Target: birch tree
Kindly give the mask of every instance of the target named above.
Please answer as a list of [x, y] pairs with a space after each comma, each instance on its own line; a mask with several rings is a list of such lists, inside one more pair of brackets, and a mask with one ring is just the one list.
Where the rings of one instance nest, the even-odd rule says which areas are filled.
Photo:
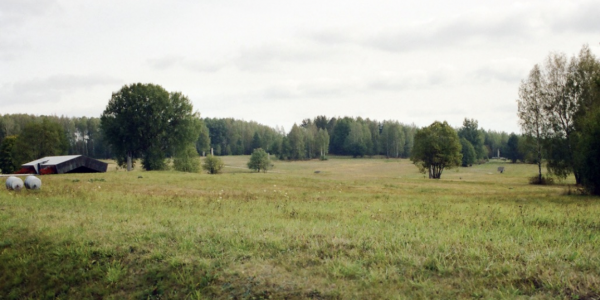
[[542, 163], [542, 145], [543, 141], [548, 135], [551, 127], [549, 123], [544, 109], [545, 99], [544, 85], [541, 71], [537, 63], [529, 74], [527, 80], [522, 81], [519, 90], [519, 99], [517, 100], [518, 108], [518, 113], [521, 128], [525, 135], [531, 136], [535, 141], [535, 150], [537, 155], [538, 173], [538, 182], [542, 183], [542, 173], [541, 169]]

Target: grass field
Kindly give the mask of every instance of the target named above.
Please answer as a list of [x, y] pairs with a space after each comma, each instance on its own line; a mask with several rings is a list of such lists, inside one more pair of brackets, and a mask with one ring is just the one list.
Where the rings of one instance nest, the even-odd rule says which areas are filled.
[[[600, 198], [565, 195], [571, 179], [553, 186], [531, 186], [527, 178], [535, 175], [537, 166], [496, 162], [444, 172], [441, 180], [426, 180], [408, 160], [333, 158], [327, 161], [275, 162], [275, 169], [267, 173], [251, 173], [245, 167], [248, 157], [223, 157], [227, 167], [224, 174], [216, 175], [171, 172], [117, 171], [112, 164], [108, 173], [51, 175], [42, 177], [42, 191], [0, 191], [0, 299], [288, 299], [447, 299], [468, 298], [497, 299], [599, 299], [600, 292]], [[495, 171], [499, 165], [507, 166], [504, 174]]]

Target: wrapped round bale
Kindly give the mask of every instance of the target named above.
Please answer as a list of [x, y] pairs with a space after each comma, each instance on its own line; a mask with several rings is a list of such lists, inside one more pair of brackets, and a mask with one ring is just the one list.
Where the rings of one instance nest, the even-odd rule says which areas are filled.
[[37, 190], [41, 188], [42, 183], [40, 179], [34, 176], [29, 176], [25, 179], [24, 184], [27, 189], [30, 189]]
[[19, 178], [14, 176], [10, 176], [6, 181], [6, 188], [10, 190], [14, 190], [19, 191], [23, 188], [24, 184], [22, 180]]

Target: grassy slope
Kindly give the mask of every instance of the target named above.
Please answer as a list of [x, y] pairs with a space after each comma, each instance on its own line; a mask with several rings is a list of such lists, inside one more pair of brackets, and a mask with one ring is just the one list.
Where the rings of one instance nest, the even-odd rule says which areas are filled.
[[527, 185], [527, 177], [535, 174], [535, 166], [506, 164], [505, 174], [496, 173], [499, 162], [464, 169], [444, 171], [441, 181], [425, 179], [407, 160], [361, 159], [332, 159], [328, 161], [278, 162], [273, 172], [256, 174], [243, 169], [249, 157], [225, 157], [226, 174], [217, 175], [134, 171], [129, 173], [112, 170], [104, 174], [73, 174], [44, 176], [42, 191], [0, 192], [0, 299], [39, 298], [192, 298], [461, 298], [583, 298], [600, 296], [600, 203], [597, 198], [562, 195], [565, 186], [542, 187]]

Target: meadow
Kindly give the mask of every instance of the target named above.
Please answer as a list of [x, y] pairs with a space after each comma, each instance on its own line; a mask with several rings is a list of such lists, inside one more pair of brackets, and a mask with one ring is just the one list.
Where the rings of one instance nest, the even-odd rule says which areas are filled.
[[[220, 175], [116, 170], [113, 163], [107, 173], [50, 175], [42, 176], [43, 185], [40, 191], [0, 191], [0, 299], [411, 299], [599, 299], [600, 292], [600, 198], [569, 193], [572, 178], [551, 186], [528, 185], [528, 178], [536, 174], [536, 166], [495, 161], [471, 167], [444, 171], [441, 181], [426, 179], [409, 160], [332, 158], [326, 161], [275, 162], [275, 168], [267, 173], [251, 173], [245, 166], [249, 156], [222, 157], [228, 167]], [[507, 167], [503, 174], [496, 171], [498, 165]]]

